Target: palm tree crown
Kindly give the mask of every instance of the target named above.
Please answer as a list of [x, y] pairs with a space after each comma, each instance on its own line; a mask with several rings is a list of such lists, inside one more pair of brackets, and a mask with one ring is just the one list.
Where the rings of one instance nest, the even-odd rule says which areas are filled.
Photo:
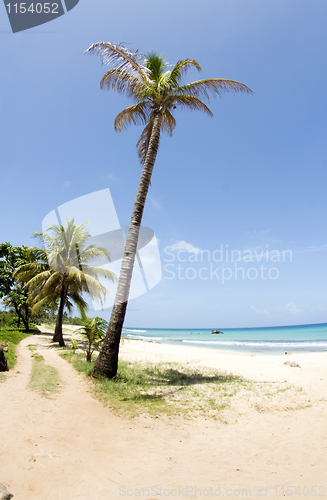
[[200, 80], [182, 85], [181, 81], [188, 69], [194, 67], [199, 71], [203, 70], [194, 59], [185, 59], [178, 61], [173, 68], [160, 56], [155, 52], [151, 52], [145, 55], [129, 51], [122, 45], [115, 45], [111, 43], [99, 42], [91, 46], [86, 52], [91, 54], [96, 53], [101, 59], [103, 63], [113, 66], [103, 77], [100, 83], [100, 89], [114, 90], [131, 98], [136, 103], [125, 109], [116, 116], [114, 126], [116, 131], [123, 131], [130, 123], [146, 125], [137, 143], [140, 162], [144, 164], [153, 128], [154, 118], [157, 114], [161, 114], [161, 130], [171, 135], [176, 125], [176, 121], [172, 113], [176, 109], [186, 107], [191, 110], [199, 110], [210, 116], [214, 115], [202, 99], [208, 99], [213, 95], [220, 95], [225, 91], [251, 93], [253, 92], [245, 85], [236, 81], [216, 78]]

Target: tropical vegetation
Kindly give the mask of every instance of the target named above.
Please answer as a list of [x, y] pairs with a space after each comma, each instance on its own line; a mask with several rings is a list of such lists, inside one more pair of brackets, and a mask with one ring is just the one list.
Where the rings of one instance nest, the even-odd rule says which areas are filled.
[[70, 312], [74, 304], [79, 307], [88, 308], [83, 294], [88, 293], [92, 299], [96, 299], [102, 303], [107, 290], [97, 279], [102, 278], [114, 281], [116, 276], [111, 271], [90, 265], [91, 261], [101, 256], [106, 256], [110, 262], [110, 254], [106, 249], [92, 245], [87, 245], [90, 235], [86, 227], [86, 223], [77, 225], [73, 219], [67, 221], [66, 228], [62, 225], [50, 224], [46, 232], [37, 232], [33, 235], [40, 240], [44, 248], [34, 250], [38, 257], [38, 261], [21, 265], [14, 273], [17, 279], [29, 293], [29, 298], [32, 302], [34, 310], [49, 304], [53, 304], [59, 301], [59, 306], [53, 341], [58, 342], [60, 346], [65, 346], [62, 329], [64, 310], [65, 306]]
[[30, 264], [37, 261], [38, 257], [37, 252], [33, 249], [26, 247], [28, 246], [14, 247], [8, 242], [0, 244], [0, 298], [5, 306], [14, 310], [18, 318], [17, 326], [19, 329], [21, 321], [28, 333], [30, 329], [30, 321], [32, 313], [32, 304], [28, 292], [15, 280], [14, 273], [17, 268], [23, 265]]
[[132, 99], [133, 104], [119, 113], [115, 119], [114, 126], [116, 131], [124, 131], [129, 124], [142, 124], [144, 128], [137, 144], [139, 157], [143, 168], [129, 227], [117, 290], [106, 337], [92, 373], [94, 377], [103, 376], [110, 378], [116, 376], [118, 365], [119, 343], [126, 311], [139, 233], [145, 202], [158, 149], [161, 132], [165, 132], [171, 135], [176, 125], [176, 121], [173, 115], [174, 111], [183, 108], [202, 111], [209, 116], [214, 115], [202, 99], [208, 99], [212, 95], [220, 95], [224, 92], [234, 92], [253, 93], [246, 85], [233, 80], [213, 78], [182, 84], [183, 75], [191, 68], [201, 71], [200, 65], [194, 59], [181, 59], [172, 68], [161, 56], [154, 52], [143, 55], [136, 51], [132, 52], [124, 46], [111, 43], [100, 42], [92, 45], [85, 53], [98, 55], [103, 63], [111, 67], [103, 76], [100, 85], [101, 89], [113, 90]]
[[73, 333], [79, 334], [85, 337], [87, 342], [86, 349], [86, 359], [89, 363], [92, 361], [92, 354], [96, 349], [98, 350], [105, 336], [108, 326], [108, 322], [100, 317], [89, 318], [83, 308], [80, 308], [82, 326]]
[[[16, 327], [7, 326], [7, 325], [3, 326], [3, 324], [0, 329], [0, 347], [2, 347], [4, 351], [4, 354], [6, 358], [9, 370], [13, 368], [15, 364], [17, 356], [16, 355], [16, 347], [20, 341], [27, 337], [29, 334]], [[3, 379], [3, 377], [0, 373], [0, 383]]]

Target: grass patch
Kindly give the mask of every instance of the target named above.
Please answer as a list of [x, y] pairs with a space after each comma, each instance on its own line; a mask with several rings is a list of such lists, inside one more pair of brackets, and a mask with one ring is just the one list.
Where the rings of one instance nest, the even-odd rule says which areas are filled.
[[[8, 328], [0, 330], [0, 345], [3, 344], [5, 345], [8, 344], [7, 351], [4, 352], [6, 357], [9, 370], [13, 368], [17, 359], [16, 354], [16, 347], [19, 342], [31, 334], [16, 328], [12, 328], [8, 327]], [[0, 381], [6, 380], [5, 373], [0, 373]]]
[[[94, 393], [96, 397], [109, 406], [116, 414], [131, 417], [147, 414], [153, 417], [158, 417], [162, 415], [180, 415], [186, 418], [193, 418], [197, 416], [208, 417], [221, 420], [223, 410], [229, 408], [232, 399], [250, 383], [235, 375], [220, 372], [208, 368], [194, 369], [191, 364], [162, 363], [158, 364], [120, 361], [118, 372], [115, 378], [110, 380], [103, 378], [96, 380], [92, 379]], [[60, 354], [72, 363], [76, 370], [90, 376], [94, 363], [85, 362], [80, 356], [67, 351]]]
[[203, 417], [217, 420], [224, 423], [228, 423], [248, 411], [269, 412], [296, 410], [306, 407], [307, 396], [301, 388], [294, 387], [282, 382], [259, 382], [246, 380], [241, 377], [204, 367], [194, 369], [194, 364], [162, 363], [156, 364], [140, 362], [128, 362], [120, 360], [117, 376], [111, 380], [104, 378], [95, 380], [90, 377], [94, 363], [86, 362], [83, 354], [66, 350], [60, 352], [61, 356], [71, 362], [77, 371], [85, 374], [91, 380], [95, 397], [111, 408], [119, 416], [134, 417], [144, 414], [154, 417], [179, 415], [187, 419]]
[[58, 391], [58, 383], [59, 379], [58, 375], [58, 371], [53, 367], [44, 363], [44, 358], [40, 354], [36, 353], [32, 355], [33, 363], [31, 377], [29, 385], [29, 388], [37, 392], [42, 396], [48, 398], [53, 394]]

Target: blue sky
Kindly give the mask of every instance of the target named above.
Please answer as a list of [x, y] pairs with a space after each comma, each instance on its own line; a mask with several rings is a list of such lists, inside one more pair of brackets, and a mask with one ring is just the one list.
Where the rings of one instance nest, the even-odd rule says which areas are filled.
[[[121, 135], [114, 132], [113, 121], [116, 114], [129, 104], [128, 100], [112, 92], [99, 91], [99, 83], [105, 69], [98, 58], [83, 55], [92, 43], [100, 41], [124, 42], [144, 53], [154, 48], [171, 64], [182, 58], [195, 58], [203, 68], [200, 78], [218, 77], [233, 79], [247, 84], [255, 95], [227, 95], [210, 101], [214, 119], [195, 112], [176, 113], [177, 125], [173, 137], [162, 136], [142, 224], [153, 229], [158, 239], [162, 266], [162, 281], [151, 290], [130, 302], [125, 324], [130, 327], [213, 328], [264, 326], [327, 322], [326, 289], [326, 193], [327, 167], [326, 118], [326, 28], [327, 5], [323, 0], [303, 1], [280, 0], [167, 1], [163, 4], [152, 0], [117, 2], [80, 0], [79, 4], [67, 14], [50, 23], [12, 35], [4, 6], [0, 6], [1, 98], [1, 241], [10, 241], [13, 245], [34, 244], [30, 233], [42, 229], [42, 219], [53, 209], [78, 197], [106, 188], [110, 190], [121, 225], [128, 225], [141, 171], [135, 147], [141, 128], [132, 127]], [[212, 261], [213, 253], [222, 247], [242, 254], [278, 250], [281, 261], [272, 261], [270, 252], [265, 267], [273, 278], [261, 279], [260, 262], [238, 262], [239, 267], [243, 265], [245, 278], [235, 279], [235, 263]], [[211, 263], [177, 262], [200, 255], [201, 250], [211, 254]], [[166, 248], [170, 246], [175, 256], [173, 267], [168, 267]], [[177, 276], [177, 264], [187, 269], [189, 279]], [[188, 81], [198, 79], [198, 73], [190, 71], [187, 76]], [[284, 250], [291, 250], [292, 259], [281, 259]], [[210, 277], [210, 263], [220, 269]], [[227, 276], [232, 275], [222, 284], [223, 267]]]

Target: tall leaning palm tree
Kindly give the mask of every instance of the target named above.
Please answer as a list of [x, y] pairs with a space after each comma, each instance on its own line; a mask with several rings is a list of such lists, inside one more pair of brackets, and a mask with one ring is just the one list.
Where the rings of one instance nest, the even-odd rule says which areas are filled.
[[231, 80], [214, 78], [195, 81], [191, 83], [182, 84], [182, 79], [187, 70], [193, 67], [200, 71], [201, 67], [195, 60], [189, 59], [180, 60], [172, 67], [167, 64], [161, 56], [154, 52], [145, 55], [130, 51], [124, 46], [101, 42], [92, 45], [85, 53], [98, 55], [103, 63], [110, 67], [103, 77], [100, 84], [101, 89], [115, 90], [119, 93], [130, 97], [134, 103], [116, 116], [114, 126], [116, 131], [123, 131], [130, 123], [145, 125], [137, 144], [139, 157], [143, 168], [129, 227], [117, 290], [106, 337], [92, 373], [94, 377], [101, 375], [111, 378], [116, 375], [118, 364], [119, 342], [126, 311], [133, 268], [137, 246], [140, 226], [146, 198], [158, 149], [161, 132], [166, 132], [171, 136], [176, 124], [172, 111], [182, 108], [201, 111], [210, 116], [214, 115], [201, 99], [220, 94], [227, 91], [232, 92], [253, 93], [248, 87], [241, 83]]
[[102, 268], [89, 265], [90, 261], [101, 256], [106, 256], [110, 262], [109, 252], [103, 248], [87, 244], [90, 234], [84, 224], [77, 225], [73, 219], [67, 221], [66, 227], [54, 224], [49, 225], [47, 232], [37, 232], [33, 234], [44, 244], [45, 249], [34, 249], [38, 257], [38, 262], [29, 263], [21, 266], [16, 272], [17, 279], [26, 285], [36, 310], [46, 304], [52, 303], [59, 299], [59, 307], [53, 341], [58, 342], [60, 346], [65, 346], [62, 331], [63, 314], [65, 306], [70, 310], [73, 303], [79, 307], [86, 308], [87, 304], [83, 297], [83, 293], [87, 293], [93, 298], [102, 302], [107, 290], [97, 279], [101, 277], [114, 281], [116, 276], [110, 271]]

